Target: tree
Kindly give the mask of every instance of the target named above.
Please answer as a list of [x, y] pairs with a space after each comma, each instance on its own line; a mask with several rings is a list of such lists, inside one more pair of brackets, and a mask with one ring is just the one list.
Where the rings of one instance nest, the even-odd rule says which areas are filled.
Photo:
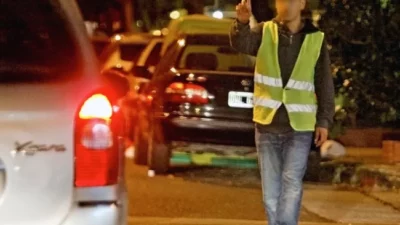
[[400, 43], [398, 39], [400, 32], [400, 5], [390, 0], [373, 0], [369, 1], [351, 0], [323, 0], [322, 5], [326, 10], [320, 21], [320, 26], [326, 34], [329, 45], [335, 79], [335, 84], [338, 94], [345, 96], [346, 101], [343, 110], [347, 112], [347, 118], [351, 120], [353, 126], [400, 126], [400, 59]]
[[187, 9], [189, 14], [203, 14], [204, 7], [207, 5], [213, 4], [213, 0], [158, 0], [136, 0], [136, 18], [143, 22], [141, 29], [144, 31], [148, 31], [154, 29], [160, 29], [166, 27], [170, 21], [169, 13], [173, 10], [183, 8]]

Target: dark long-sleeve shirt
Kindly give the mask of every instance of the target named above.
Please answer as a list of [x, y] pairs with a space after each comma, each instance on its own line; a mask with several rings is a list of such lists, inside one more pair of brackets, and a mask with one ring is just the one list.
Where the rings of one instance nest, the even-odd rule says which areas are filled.
[[[335, 109], [334, 102], [334, 91], [333, 78], [331, 74], [330, 61], [326, 40], [324, 40], [318, 60], [315, 69], [315, 75], [314, 80], [318, 106], [317, 113], [317, 127], [328, 128], [332, 123]], [[301, 31], [295, 34], [291, 34], [285, 27], [276, 22], [278, 25], [279, 38], [278, 57], [283, 85], [286, 85], [289, 80], [299, 54], [301, 47], [306, 35], [318, 31], [316, 27], [312, 25], [311, 21], [306, 20]], [[249, 24], [242, 24], [236, 20], [233, 25], [230, 34], [232, 47], [243, 53], [256, 56], [262, 41], [262, 32], [264, 23], [260, 23], [251, 29]], [[255, 124], [260, 132], [267, 132], [280, 133], [292, 131], [294, 129], [290, 126], [290, 122], [286, 108], [282, 105], [278, 110], [271, 124], [267, 125]]]

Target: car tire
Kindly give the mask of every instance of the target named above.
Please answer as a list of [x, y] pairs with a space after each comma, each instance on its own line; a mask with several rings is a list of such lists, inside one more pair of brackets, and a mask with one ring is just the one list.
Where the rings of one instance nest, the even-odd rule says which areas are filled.
[[165, 174], [168, 172], [170, 165], [170, 151], [168, 147], [166, 145], [162, 144], [155, 144], [150, 151], [149, 165], [149, 169], [154, 171], [157, 174]]
[[321, 160], [320, 153], [317, 151], [311, 151], [309, 155], [307, 166], [307, 170], [305, 175], [304, 180], [310, 182], [319, 182], [320, 180], [321, 164]]
[[139, 130], [138, 126], [135, 126], [134, 133], [134, 163], [138, 165], [147, 165], [148, 163], [148, 149], [149, 145], [148, 141], [144, 136]]
[[167, 144], [162, 141], [162, 137], [160, 138], [156, 131], [151, 131], [150, 135], [149, 144], [149, 160], [148, 162], [149, 170], [153, 170], [156, 174], [165, 174], [168, 172], [170, 165], [171, 150], [168, 144]]

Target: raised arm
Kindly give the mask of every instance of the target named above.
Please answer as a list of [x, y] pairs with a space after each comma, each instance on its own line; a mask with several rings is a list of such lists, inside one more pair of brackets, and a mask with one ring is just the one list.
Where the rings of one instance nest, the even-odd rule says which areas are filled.
[[251, 15], [251, 8], [250, 4], [251, 4], [250, 0], [246, 1], [248, 2], [243, 1], [237, 5], [236, 10], [237, 14], [237, 18], [234, 22], [231, 29], [230, 34], [231, 46], [240, 52], [251, 55], [256, 56], [261, 43], [262, 37], [262, 33], [263, 23], [254, 23], [255, 19]]

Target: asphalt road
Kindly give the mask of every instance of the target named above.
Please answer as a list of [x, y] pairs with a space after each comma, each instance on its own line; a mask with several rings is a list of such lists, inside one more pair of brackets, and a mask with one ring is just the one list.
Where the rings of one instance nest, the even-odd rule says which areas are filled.
[[[172, 169], [170, 175], [149, 177], [146, 168], [133, 165], [131, 160], [126, 161], [126, 177], [130, 205], [129, 210], [129, 225], [154, 225], [158, 224], [179, 225], [238, 225], [251, 225], [266, 224], [261, 198], [261, 192], [258, 174], [257, 170], [199, 167], [182, 167]], [[332, 186], [327, 184], [305, 183], [303, 206], [301, 213], [301, 225], [328, 225], [340, 223], [351, 224], [373, 224], [377, 225], [387, 224], [400, 225], [400, 212], [386, 204], [357, 191], [345, 188]]]
[[[145, 218], [149, 217], [166, 218], [192, 218], [242, 220], [255, 220], [260, 221], [265, 220], [265, 215], [261, 200], [261, 192], [257, 185], [257, 181], [254, 171], [246, 171], [234, 169], [229, 170], [204, 168], [197, 169], [189, 168], [181, 168], [172, 170], [172, 174], [167, 176], [162, 176], [148, 177], [146, 168], [142, 167], [136, 166], [128, 160], [126, 164], [127, 166], [126, 176], [130, 201], [129, 214], [130, 218]], [[303, 209], [301, 213], [301, 220], [303, 221], [320, 223], [329, 221]], [[231, 175], [224, 177], [227, 171], [231, 171]], [[214, 173], [215, 179], [207, 179], [213, 176], [209, 175]], [[249, 180], [245, 181], [246, 173], [248, 173]], [[237, 174], [237, 182], [233, 182], [236, 176], [232, 174]], [[241, 184], [248, 184], [242, 188]], [[251, 187], [246, 186], [251, 183]]]

